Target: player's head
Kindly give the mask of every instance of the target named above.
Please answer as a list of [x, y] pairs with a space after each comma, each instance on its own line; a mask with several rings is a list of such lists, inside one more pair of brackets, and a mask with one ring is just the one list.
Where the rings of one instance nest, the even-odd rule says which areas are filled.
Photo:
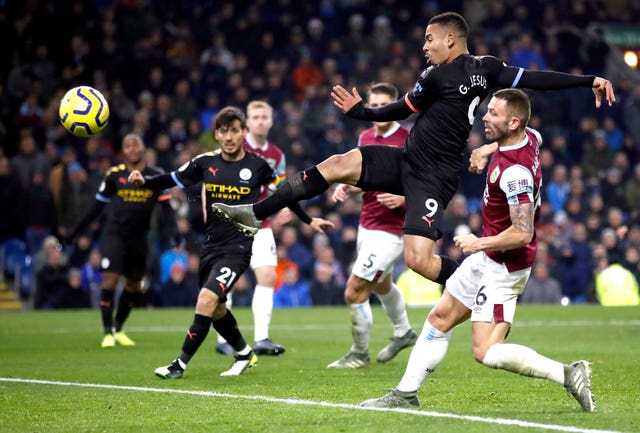
[[[368, 91], [368, 97], [367, 107], [376, 108], [384, 106], [390, 103], [395, 102], [398, 98], [398, 89], [392, 84], [384, 82], [379, 82], [372, 85]], [[373, 122], [379, 132], [383, 132], [389, 129], [394, 122]]]
[[247, 106], [247, 127], [250, 133], [255, 136], [265, 138], [273, 124], [273, 107], [265, 101], [260, 101], [256, 100], [250, 102]]
[[125, 163], [130, 164], [137, 164], [141, 162], [145, 151], [145, 146], [141, 136], [137, 134], [133, 133], [129, 133], [123, 138], [121, 146], [123, 156]]
[[530, 118], [531, 112], [530, 100], [524, 92], [518, 89], [508, 88], [510, 89], [501, 89], [494, 93], [488, 105], [488, 110], [483, 119], [485, 127], [485, 135], [490, 140], [501, 142], [511, 137], [519, 137], [527, 125]]
[[241, 159], [244, 155], [243, 144], [245, 135], [247, 131], [246, 124], [246, 117], [240, 108], [229, 106], [222, 109], [218, 114], [215, 121], [215, 128], [214, 133], [215, 137], [220, 144], [220, 148], [224, 158], [230, 160], [234, 160]]
[[423, 47], [428, 63], [435, 64], [441, 64], [450, 62], [462, 53], [467, 53], [467, 38], [469, 33], [469, 29], [465, 20], [460, 14], [453, 12], [446, 12], [432, 17], [428, 23], [425, 33], [425, 42]]

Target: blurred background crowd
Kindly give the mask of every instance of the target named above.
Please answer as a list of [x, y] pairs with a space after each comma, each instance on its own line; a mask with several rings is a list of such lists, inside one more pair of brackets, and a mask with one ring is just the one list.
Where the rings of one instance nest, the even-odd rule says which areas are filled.
[[[357, 86], [362, 95], [371, 82], [386, 81], [395, 84], [402, 94], [410, 90], [425, 63], [422, 49], [425, 26], [431, 16], [449, 9], [463, 13], [471, 26], [470, 52], [477, 55], [492, 54], [515, 66], [606, 76], [613, 81], [617, 99], [614, 107], [595, 110], [592, 93], [586, 89], [531, 93], [534, 115], [530, 125], [542, 132], [545, 141], [540, 158], [544, 182], [542, 213], [538, 228], [539, 256], [523, 302], [603, 302], [597, 289], [611, 280], [633, 285], [640, 276], [640, 80], [635, 69], [624, 64], [620, 50], [606, 42], [606, 29], [640, 22], [640, 3], [631, 1], [531, 0], [442, 1], [360, 0], [147, 1], [141, 0], [0, 2], [0, 236], [3, 276], [14, 285], [26, 307], [47, 308], [96, 306], [101, 282], [99, 220], [69, 246], [58, 243], [92, 202], [107, 169], [118, 162], [120, 142], [125, 133], [134, 132], [145, 138], [147, 163], [171, 171], [199, 153], [216, 147], [210, 124], [220, 108], [232, 104], [244, 109], [250, 100], [265, 99], [275, 107], [275, 123], [268, 138], [284, 150], [290, 174], [353, 148], [368, 123], [347, 118], [333, 107], [329, 94], [332, 85]], [[342, 304], [345, 279], [354, 258], [360, 204], [357, 196], [338, 206], [330, 201], [331, 192], [304, 203], [308, 213], [331, 219], [339, 228], [323, 237], [283, 212], [273, 220], [279, 258], [277, 290], [305, 292], [298, 305]], [[197, 266], [203, 226], [199, 191], [173, 189], [171, 202], [177, 222], [177, 233], [160, 211], [154, 216], [146, 283], [149, 306], [193, 305], [197, 290]], [[65, 91], [82, 83], [99, 89], [110, 103], [111, 117], [105, 132], [87, 139], [73, 137], [58, 124], [58, 104]], [[463, 258], [452, 242], [453, 235], [470, 231], [481, 235], [481, 200], [484, 178], [464, 172], [458, 193], [447, 210], [445, 234], [438, 248], [454, 258]], [[235, 288], [234, 305], [250, 304], [253, 278], [249, 274]], [[483, 143], [482, 105], [469, 140], [469, 151]], [[286, 297], [276, 294], [276, 305], [287, 305]], [[395, 276], [408, 272], [401, 262]], [[617, 230], [626, 225], [629, 229], [624, 237]], [[620, 271], [606, 279], [603, 271]], [[402, 123], [411, 128], [411, 117]]]

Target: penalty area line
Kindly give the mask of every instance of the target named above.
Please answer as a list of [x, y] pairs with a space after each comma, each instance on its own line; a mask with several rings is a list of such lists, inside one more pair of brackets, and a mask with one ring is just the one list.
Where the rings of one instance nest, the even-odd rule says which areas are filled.
[[400, 413], [423, 417], [442, 418], [477, 422], [489, 424], [519, 426], [519, 427], [534, 428], [551, 431], [578, 433], [623, 433], [623, 432], [608, 430], [588, 429], [577, 427], [538, 423], [512, 419], [483, 417], [405, 408], [373, 408], [361, 407], [356, 405], [296, 399], [271, 397], [260, 395], [244, 395], [214, 392], [210, 391], [184, 390], [104, 384], [70, 382], [32, 379], [0, 377], [0, 382], [5, 382], [72, 387], [104, 389], [172, 394], [179, 394], [223, 398], [228, 398], [260, 401], [290, 405], [321, 407], [379, 412], [389, 412]]

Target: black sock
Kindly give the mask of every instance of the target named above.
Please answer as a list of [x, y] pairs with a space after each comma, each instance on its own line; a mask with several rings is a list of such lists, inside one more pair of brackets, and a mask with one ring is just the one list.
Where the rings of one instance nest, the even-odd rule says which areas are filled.
[[237, 321], [229, 309], [227, 312], [221, 319], [210, 321], [215, 330], [232, 346], [236, 352], [243, 350], [247, 344], [240, 332], [237, 325]]
[[140, 293], [132, 293], [125, 291], [123, 291], [119, 299], [117, 311], [115, 317], [115, 321], [114, 323], [116, 332], [120, 332], [124, 323], [129, 315], [133, 307], [139, 305]]
[[446, 281], [455, 271], [458, 267], [459, 263], [447, 256], [440, 255], [442, 263], [440, 271], [438, 276], [435, 281], [436, 283], [444, 285]]
[[113, 309], [114, 297], [115, 293], [114, 290], [109, 290], [102, 287], [100, 298], [100, 307], [103, 326], [105, 334], [112, 333], [113, 321]]
[[187, 364], [205, 339], [210, 329], [211, 318], [205, 315], [195, 314], [193, 323], [192, 324], [187, 332], [182, 348], [182, 352], [179, 358], [185, 364]]
[[253, 209], [255, 215], [258, 219], [263, 220], [280, 210], [298, 201], [314, 197], [324, 192], [329, 188], [329, 184], [319, 171], [316, 166], [297, 173], [291, 178], [283, 182], [281, 186], [272, 195], [261, 201], [254, 204]]

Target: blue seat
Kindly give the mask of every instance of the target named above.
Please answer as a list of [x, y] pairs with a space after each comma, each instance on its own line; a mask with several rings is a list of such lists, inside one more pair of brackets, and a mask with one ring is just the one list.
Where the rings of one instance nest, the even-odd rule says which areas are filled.
[[4, 249], [4, 272], [6, 277], [14, 277], [19, 274], [20, 270], [25, 264], [28, 255], [26, 242], [19, 238], [10, 238], [3, 243], [0, 248]]

